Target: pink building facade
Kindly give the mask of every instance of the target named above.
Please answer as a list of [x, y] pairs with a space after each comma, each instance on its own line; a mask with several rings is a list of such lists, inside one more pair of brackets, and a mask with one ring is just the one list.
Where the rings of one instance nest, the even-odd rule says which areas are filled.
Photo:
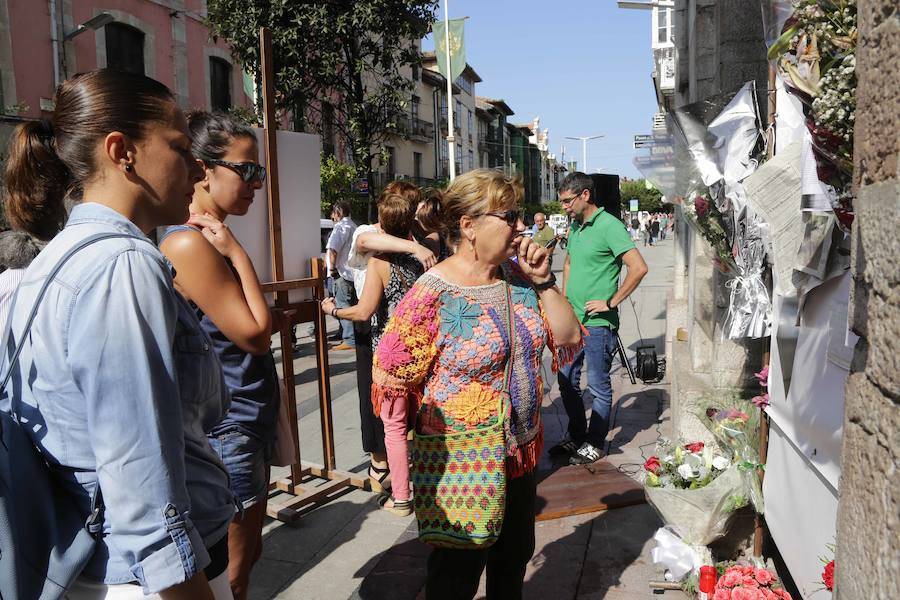
[[[53, 108], [52, 100], [56, 84], [76, 73], [107, 66], [141, 72], [162, 82], [172, 90], [183, 109], [208, 109], [232, 106], [250, 106], [252, 102], [245, 93], [241, 67], [232, 58], [225, 43], [213, 43], [203, 22], [206, 11], [206, 0], [0, 0], [0, 112], [7, 123], [23, 118], [36, 118], [49, 115]], [[88, 27], [73, 37], [79, 26], [105, 13], [110, 22], [96, 29]]]

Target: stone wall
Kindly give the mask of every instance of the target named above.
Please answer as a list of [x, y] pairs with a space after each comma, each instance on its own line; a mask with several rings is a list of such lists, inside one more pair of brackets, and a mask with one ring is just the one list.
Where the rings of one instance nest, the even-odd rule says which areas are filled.
[[856, 218], [853, 226], [851, 326], [860, 337], [847, 385], [838, 520], [835, 599], [852, 600], [864, 598], [900, 598], [900, 487], [897, 480], [900, 451], [900, 263], [900, 238], [893, 234], [900, 229], [900, 79], [896, 70], [900, 60], [900, 12], [896, 0], [859, 0], [860, 38], [857, 60], [858, 86], [855, 143]]

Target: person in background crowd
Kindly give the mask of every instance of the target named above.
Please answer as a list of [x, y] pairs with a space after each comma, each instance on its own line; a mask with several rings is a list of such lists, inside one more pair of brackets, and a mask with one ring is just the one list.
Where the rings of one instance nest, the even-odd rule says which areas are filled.
[[640, 234], [640, 222], [638, 218], [637, 213], [633, 213], [631, 220], [631, 239], [634, 241], [638, 241]]
[[[510, 385], [511, 411], [505, 426], [515, 440], [508, 438], [506, 510], [498, 541], [487, 550], [433, 548], [427, 563], [426, 596], [429, 600], [473, 598], [486, 566], [488, 598], [521, 598], [525, 569], [535, 547], [535, 471], [543, 440], [540, 410], [544, 386], [541, 380], [541, 357], [545, 346], [559, 347], [563, 359], [581, 343], [581, 331], [571, 308], [557, 289], [550, 268], [550, 253], [525, 236], [520, 205], [523, 195], [522, 183], [495, 170], [477, 169], [458, 176], [443, 194], [441, 220], [456, 253], [424, 274], [395, 309], [375, 353], [373, 403], [383, 411], [412, 402], [419, 407], [416, 433], [437, 435], [479, 427], [496, 417], [507, 361], [511, 359], [517, 385]], [[517, 324], [512, 333], [507, 330], [507, 318]], [[519, 257], [518, 266], [509, 260], [514, 255]], [[514, 345], [509, 343], [510, 332], [516, 336]]]
[[188, 117], [193, 153], [202, 164], [204, 177], [195, 187], [188, 224], [168, 228], [160, 241], [160, 248], [175, 267], [175, 288], [190, 302], [222, 365], [226, 384], [233, 400], [227, 415], [209, 434], [210, 443], [222, 459], [228, 471], [231, 489], [243, 510], [229, 526], [229, 578], [235, 600], [243, 600], [247, 597], [250, 573], [262, 550], [262, 529], [268, 495], [269, 463], [275, 438], [280, 392], [274, 358], [270, 352], [272, 323], [269, 308], [249, 256], [224, 222], [227, 217], [245, 215], [265, 177], [265, 169], [258, 164], [257, 140], [252, 130], [222, 113], [195, 112]]
[[[366, 272], [365, 285], [358, 304], [345, 310], [337, 308], [332, 298], [322, 302], [322, 310], [333, 317], [358, 321], [369, 321], [371, 326], [371, 348], [375, 348], [380, 340], [385, 327], [396, 306], [424, 271], [422, 264], [414, 256], [407, 253], [383, 253], [371, 257]], [[412, 512], [410, 497], [407, 449], [407, 412], [404, 402], [387, 407], [382, 405], [381, 418], [383, 425], [385, 447], [391, 475], [393, 494], [383, 494], [381, 499], [382, 507], [404, 517]], [[383, 233], [401, 239], [408, 238], [415, 223], [415, 216], [418, 205], [399, 194], [383, 194], [378, 201], [378, 224]], [[380, 419], [374, 412], [370, 400], [369, 409], [372, 419]]]
[[537, 212], [534, 216], [534, 225], [532, 229], [533, 233], [532, 238], [540, 247], [546, 247], [550, 241], [556, 238], [556, 232], [547, 224], [545, 214], [541, 212]]
[[[52, 236], [64, 216], [64, 195], [80, 201], [72, 210], [67, 223], [25, 271], [10, 318], [12, 336], [21, 346], [21, 356], [11, 370], [7, 410], [41, 424], [39, 430], [26, 429], [59, 481], [64, 494], [88, 519], [93, 499], [102, 504], [102, 529], [92, 557], [67, 596], [68, 600], [133, 599], [229, 599], [227, 531], [235, 509], [224, 467], [205, 436], [225, 416], [230, 402], [218, 361], [193, 311], [175, 290], [168, 262], [146, 234], [161, 226], [186, 222], [194, 185], [203, 175], [192, 154], [190, 132], [172, 93], [161, 83], [141, 75], [103, 69], [77, 75], [58, 86], [51, 120], [20, 123], [12, 136], [5, 168], [5, 209], [12, 226], [43, 238]], [[21, 335], [44, 279], [69, 250], [99, 232], [128, 235], [91, 244], [71, 257], [49, 285], [28, 335]], [[8, 364], [11, 352], [3, 349]]]
[[0, 268], [4, 269], [0, 276], [0, 332], [6, 324], [12, 299], [21, 281], [25, 270], [45, 245], [45, 242], [24, 231], [9, 230], [0, 233]]
[[[335, 224], [326, 245], [326, 249], [331, 276], [333, 280], [335, 299], [337, 306], [345, 308], [355, 304], [354, 279], [353, 271], [348, 265], [352, 237], [357, 227], [350, 217], [350, 204], [342, 201], [336, 203], [332, 210], [331, 217]], [[337, 350], [352, 350], [356, 344], [352, 321], [345, 320], [340, 322], [342, 333], [342, 342], [333, 349]]]
[[651, 219], [650, 226], [650, 246], [654, 246], [654, 241], [658, 240], [660, 229], [660, 225], [658, 216], [654, 215]]
[[438, 263], [452, 255], [453, 250], [440, 230], [441, 224], [435, 221], [435, 217], [440, 211], [440, 197], [434, 194], [430, 194], [419, 203], [416, 213], [415, 225], [412, 231], [413, 237], [421, 244], [432, 250]]
[[[559, 199], [567, 213], [575, 219], [570, 235], [567, 255], [563, 272], [563, 291], [588, 333], [584, 348], [577, 353], [572, 363], [560, 369], [558, 379], [562, 400], [569, 419], [568, 437], [549, 451], [555, 455], [568, 455], [572, 464], [592, 463], [601, 458], [608, 430], [612, 396], [610, 372], [613, 355], [617, 347], [618, 307], [636, 288], [649, 269], [620, 221], [605, 211], [594, 194], [593, 181], [589, 176], [575, 171], [563, 179], [559, 188]], [[580, 381], [585, 358], [587, 362], [587, 381], [592, 403], [590, 422], [586, 421]], [[622, 286], [617, 285], [623, 263], [628, 269]]]
[[665, 240], [668, 228], [668, 216], [664, 213], [660, 213], [660, 225], [659, 230], [660, 240]]

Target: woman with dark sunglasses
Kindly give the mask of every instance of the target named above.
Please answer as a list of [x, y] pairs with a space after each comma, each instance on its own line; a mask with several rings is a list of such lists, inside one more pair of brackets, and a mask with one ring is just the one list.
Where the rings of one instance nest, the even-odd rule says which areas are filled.
[[[572, 308], [556, 287], [549, 252], [525, 236], [520, 207], [524, 192], [521, 182], [495, 170], [477, 169], [458, 176], [441, 195], [439, 220], [456, 253], [420, 276], [394, 310], [374, 354], [372, 400], [377, 412], [402, 423], [407, 410], [415, 413], [415, 436], [440, 436], [473, 432], [502, 420], [505, 440], [506, 502], [502, 524], [493, 546], [468, 537], [484, 520], [493, 495], [492, 486], [479, 484], [481, 475], [460, 475], [456, 505], [427, 502], [428, 481], [412, 491], [419, 527], [443, 527], [450, 544], [434, 547], [427, 564], [426, 599], [473, 599], [485, 568], [487, 598], [521, 599], [525, 570], [535, 547], [536, 468], [543, 442], [543, 425], [540, 411], [544, 390], [541, 371], [543, 348], [558, 351], [556, 365], [570, 360], [581, 343], [581, 330]], [[413, 459], [414, 474], [428, 470], [422, 454]], [[395, 491], [405, 484], [394, 480]], [[499, 409], [501, 399], [509, 411]]]
[[234, 597], [238, 600], [246, 598], [250, 572], [261, 551], [261, 530], [266, 511], [268, 484], [268, 466], [274, 441], [280, 395], [274, 360], [270, 352], [272, 322], [268, 306], [248, 255], [224, 223], [228, 216], [246, 214], [265, 176], [265, 170], [257, 163], [258, 151], [256, 138], [252, 130], [219, 113], [196, 112], [189, 116], [193, 154], [203, 166], [203, 179], [196, 184], [187, 225], [167, 228], [159, 247], [176, 268], [175, 286], [194, 307], [220, 361], [232, 401], [227, 417], [209, 433], [210, 444], [221, 457], [229, 473], [232, 491], [243, 507], [242, 514], [236, 516], [229, 528], [229, 577]]

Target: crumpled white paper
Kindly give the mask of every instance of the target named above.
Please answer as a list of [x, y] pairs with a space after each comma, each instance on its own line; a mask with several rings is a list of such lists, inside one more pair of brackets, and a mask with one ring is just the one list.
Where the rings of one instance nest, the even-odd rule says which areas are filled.
[[655, 564], [663, 564], [667, 570], [665, 577], [669, 581], [679, 581], [692, 571], [699, 571], [700, 566], [711, 564], [711, 552], [704, 546], [690, 546], [669, 530], [665, 528], [659, 528], [654, 536], [657, 546], [651, 550], [651, 558]]

